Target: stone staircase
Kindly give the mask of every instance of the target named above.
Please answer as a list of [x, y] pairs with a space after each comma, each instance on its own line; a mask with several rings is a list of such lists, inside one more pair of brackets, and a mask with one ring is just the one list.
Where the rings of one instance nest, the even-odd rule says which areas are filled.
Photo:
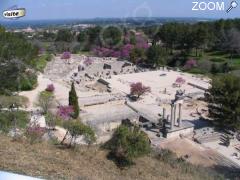
[[194, 136], [195, 141], [201, 144], [203, 143], [212, 142], [220, 140], [222, 134], [217, 132], [212, 133], [210, 134], [211, 133], [201, 134], [197, 136]]
[[233, 170], [236, 169], [236, 170], [240, 168], [239, 165], [232, 161], [228, 159], [219, 153], [217, 153], [217, 152], [210, 149], [209, 149], [205, 151], [207, 152], [207, 153], [211, 158], [209, 159], [211, 159], [216, 162], [217, 162], [217, 164], [223, 167], [227, 167], [233, 169]]

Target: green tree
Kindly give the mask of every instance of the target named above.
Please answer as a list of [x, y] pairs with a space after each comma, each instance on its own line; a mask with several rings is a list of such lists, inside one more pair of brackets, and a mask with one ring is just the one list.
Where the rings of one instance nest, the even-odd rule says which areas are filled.
[[209, 103], [209, 110], [210, 116], [218, 126], [223, 128], [240, 129], [240, 79], [237, 77], [230, 75], [223, 75], [225, 76], [220, 76], [213, 79], [211, 84], [212, 86], [208, 91], [208, 93], [206, 93], [206, 97]]
[[139, 158], [137, 157], [143, 156], [149, 153], [150, 151], [150, 145], [149, 140], [146, 134], [143, 132], [137, 127], [129, 127], [125, 125], [121, 125], [121, 126], [117, 128], [112, 138], [106, 145], [107, 148], [110, 149], [111, 153], [117, 161], [118, 165], [124, 166], [126, 165], [130, 165], [132, 162], [134, 158]]
[[205, 24], [198, 24], [196, 28], [192, 31], [194, 31], [193, 34], [194, 39], [193, 40], [193, 44], [195, 48], [195, 52], [196, 54], [194, 55], [198, 56], [198, 49], [205, 49], [205, 48], [207, 44], [208, 35], [207, 28], [203, 25]]
[[131, 50], [130, 54], [130, 58], [131, 62], [135, 63], [136, 65], [138, 61], [141, 60], [145, 59], [145, 53], [144, 49], [139, 48], [135, 48]]
[[87, 41], [88, 37], [87, 38], [87, 33], [84, 31], [80, 31], [78, 35], [77, 34], [77, 38], [78, 42], [82, 43], [86, 41]]
[[[71, 120], [69, 121], [65, 121], [63, 124], [64, 128], [68, 130], [67, 131], [65, 137], [66, 137], [68, 133], [71, 135], [71, 139], [69, 143], [69, 147], [73, 146], [72, 145], [72, 144], [75, 145], [75, 141], [78, 136], [84, 136], [85, 141], [89, 144], [91, 144], [96, 141], [96, 139], [94, 131], [88, 126], [84, 124], [79, 120]], [[64, 141], [66, 138], [63, 139], [63, 140]]]
[[122, 38], [122, 33], [118, 28], [113, 26], [110, 26], [105, 29], [104, 30], [102, 34], [102, 40], [103, 46], [111, 47], [114, 46], [120, 45]]
[[219, 73], [219, 68], [217, 64], [215, 63], [214, 62], [211, 66], [211, 72], [212, 74], [216, 74]]
[[37, 105], [41, 107], [43, 114], [47, 114], [49, 110], [53, 104], [54, 96], [52, 92], [44, 91], [42, 91], [39, 95], [38, 99], [38, 103]]
[[147, 62], [151, 64], [156, 66], [160, 65], [164, 65], [168, 62], [166, 62], [167, 54], [165, 50], [161, 46], [157, 45], [154, 45], [150, 47], [147, 52]]
[[60, 29], [62, 30], [59, 30], [57, 34], [56, 41], [58, 41], [71, 42], [74, 38], [74, 37], [70, 30], [64, 29]]
[[77, 117], [78, 119], [80, 108], [79, 110], [78, 98], [75, 88], [75, 87], [74, 83], [72, 83], [70, 92], [69, 93], [69, 106], [72, 106], [74, 110], [74, 112], [72, 116], [72, 117], [76, 119]]

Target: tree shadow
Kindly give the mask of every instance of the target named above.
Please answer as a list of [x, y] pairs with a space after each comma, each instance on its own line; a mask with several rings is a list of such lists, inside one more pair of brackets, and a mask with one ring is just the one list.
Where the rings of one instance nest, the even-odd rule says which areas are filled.
[[107, 159], [113, 161], [119, 169], [123, 170], [133, 165], [135, 165], [135, 164], [134, 162], [123, 157], [116, 157], [114, 153], [110, 152], [109, 152], [107, 156]]
[[220, 165], [215, 165], [213, 168], [216, 172], [224, 176], [224, 178], [229, 179], [239, 180], [240, 178], [240, 168], [231, 166], [231, 167]]

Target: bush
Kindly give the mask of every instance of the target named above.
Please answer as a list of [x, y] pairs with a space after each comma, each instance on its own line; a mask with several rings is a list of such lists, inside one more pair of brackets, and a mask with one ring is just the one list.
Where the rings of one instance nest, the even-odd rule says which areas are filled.
[[67, 60], [71, 58], [71, 53], [67, 51], [68, 52], [64, 52], [61, 57], [61, 59], [63, 59]]
[[55, 115], [50, 112], [48, 112], [45, 116], [46, 123], [48, 127], [53, 128], [55, 128], [55, 126], [60, 124], [61, 126], [61, 123], [62, 119], [56, 115]]
[[167, 149], [162, 149], [158, 155], [157, 154], [157, 159], [161, 160], [162, 161], [171, 165], [175, 165], [173, 164], [175, 163], [177, 159], [177, 155], [175, 154], [171, 151]]
[[28, 113], [21, 111], [16, 112], [2, 111], [4, 112], [0, 112], [0, 130], [4, 132], [8, 132], [12, 127], [13, 129], [15, 122], [14, 124], [14, 119], [16, 120], [16, 124], [17, 128], [25, 128], [28, 121]]
[[36, 143], [41, 141], [42, 137], [46, 131], [46, 129], [36, 124], [34, 124], [30, 126], [26, 129], [26, 135], [28, 139], [29, 139], [31, 144]]
[[37, 77], [36, 75], [32, 73], [28, 73], [27, 75], [23, 75], [23, 77], [21, 77], [19, 82], [19, 86], [17, 90], [26, 91], [28, 91], [34, 89], [35, 85], [36, 87], [37, 81]]
[[132, 96], [136, 96], [137, 98], [137, 99], [144, 94], [148, 92], [152, 92], [151, 91], [150, 87], [145, 86], [140, 82], [136, 82], [138, 83], [132, 83], [130, 86], [130, 93]]
[[60, 106], [58, 109], [57, 115], [65, 120], [69, 120], [70, 119], [74, 112], [74, 110], [72, 106]]
[[27, 98], [23, 96], [6, 96], [2, 95], [2, 97], [0, 94], [0, 109], [1, 107], [4, 108], [9, 108], [12, 104], [16, 104], [20, 107], [25, 107], [28, 103], [28, 98]]
[[[69, 147], [71, 147], [73, 143], [74, 147], [75, 145], [75, 139], [79, 136], [84, 136], [85, 139], [88, 144], [94, 143], [96, 139], [94, 131], [88, 126], [84, 124], [79, 120], [71, 120], [69, 121], [65, 121], [63, 124], [64, 128], [67, 129], [67, 132], [65, 136], [65, 138], [67, 134], [70, 133], [71, 137], [71, 139], [69, 143]], [[63, 142], [66, 139], [63, 139], [62, 144]]]
[[195, 67], [197, 67], [197, 61], [193, 59], [191, 59], [186, 62], [184, 67], [187, 69], [191, 69]]
[[32, 70], [28, 69], [27, 68], [20, 60], [9, 60], [9, 61], [2, 63], [0, 63], [0, 89], [0, 93], [3, 94], [11, 94], [11, 92], [30, 90], [31, 90], [36, 86], [37, 82], [37, 77], [35, 73]]
[[132, 164], [134, 158], [135, 158], [146, 155], [150, 152], [150, 143], [148, 138], [146, 134], [143, 132], [137, 127], [129, 127], [125, 125], [121, 125], [121, 126], [117, 128], [117, 129], [113, 135], [112, 139], [108, 142], [107, 142], [106, 146], [110, 151], [110, 155], [115, 159], [117, 164], [122, 167], [127, 166]]
[[44, 91], [40, 93], [39, 96], [38, 101], [38, 105], [41, 107], [43, 114], [46, 114], [51, 106], [52, 106], [54, 97], [53, 93], [46, 91]]
[[46, 91], [50, 92], [54, 92], [55, 90], [55, 88], [53, 84], [49, 84], [46, 89]]

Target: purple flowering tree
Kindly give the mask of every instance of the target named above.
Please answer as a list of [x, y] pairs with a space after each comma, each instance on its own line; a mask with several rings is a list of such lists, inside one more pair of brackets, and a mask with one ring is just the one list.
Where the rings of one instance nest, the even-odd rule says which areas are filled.
[[44, 53], [45, 50], [42, 48], [40, 48], [38, 52], [38, 56], [39, 55], [45, 54]]
[[49, 92], [54, 92], [55, 90], [55, 88], [53, 84], [49, 84], [48, 86], [47, 84], [47, 88], [45, 90]]
[[138, 98], [144, 94], [148, 92], [151, 92], [151, 88], [143, 85], [141, 82], [136, 82], [138, 83], [132, 83], [130, 86], [130, 94], [137, 97]]
[[193, 59], [191, 59], [186, 62], [184, 67], [188, 69], [190, 69], [196, 67], [197, 67], [197, 61]]
[[186, 80], [181, 77], [177, 77], [176, 81], [175, 82], [176, 84], [181, 85], [185, 84]]
[[69, 61], [69, 60], [71, 57], [71, 53], [68, 51], [67, 51], [63, 53], [61, 57], [61, 59], [63, 59], [67, 61], [68, 63]]
[[43, 127], [39, 127], [41, 126], [37, 124], [33, 124], [29, 126], [26, 130], [26, 135], [29, 139], [31, 144], [35, 143], [41, 140], [42, 136], [45, 134], [46, 130], [47, 129]]
[[130, 58], [130, 54], [131, 50], [135, 47], [131, 44], [127, 44], [123, 46], [121, 50], [121, 57], [126, 58]]
[[142, 34], [138, 34], [137, 36], [136, 34], [136, 47], [139, 48], [144, 49], [148, 49], [149, 47], [148, 43], [147, 38], [145, 38]]
[[86, 60], [84, 60], [83, 64], [86, 66], [90, 66], [93, 62], [93, 60], [89, 57], [88, 56]]
[[143, 49], [145, 50], [149, 48], [148, 42], [146, 37], [144, 37], [144, 35], [140, 33], [138, 33], [134, 35], [136, 39], [136, 44], [131, 44], [130, 41], [130, 35], [131, 34], [127, 33], [124, 38], [124, 43], [121, 47], [117, 48], [101, 47], [95, 47], [92, 51], [96, 56], [101, 57], [110, 57], [123, 58], [130, 59], [130, 54], [131, 52], [134, 48]]
[[60, 106], [58, 109], [57, 115], [65, 120], [69, 120], [71, 117], [71, 116], [74, 112], [74, 110], [72, 106]]

